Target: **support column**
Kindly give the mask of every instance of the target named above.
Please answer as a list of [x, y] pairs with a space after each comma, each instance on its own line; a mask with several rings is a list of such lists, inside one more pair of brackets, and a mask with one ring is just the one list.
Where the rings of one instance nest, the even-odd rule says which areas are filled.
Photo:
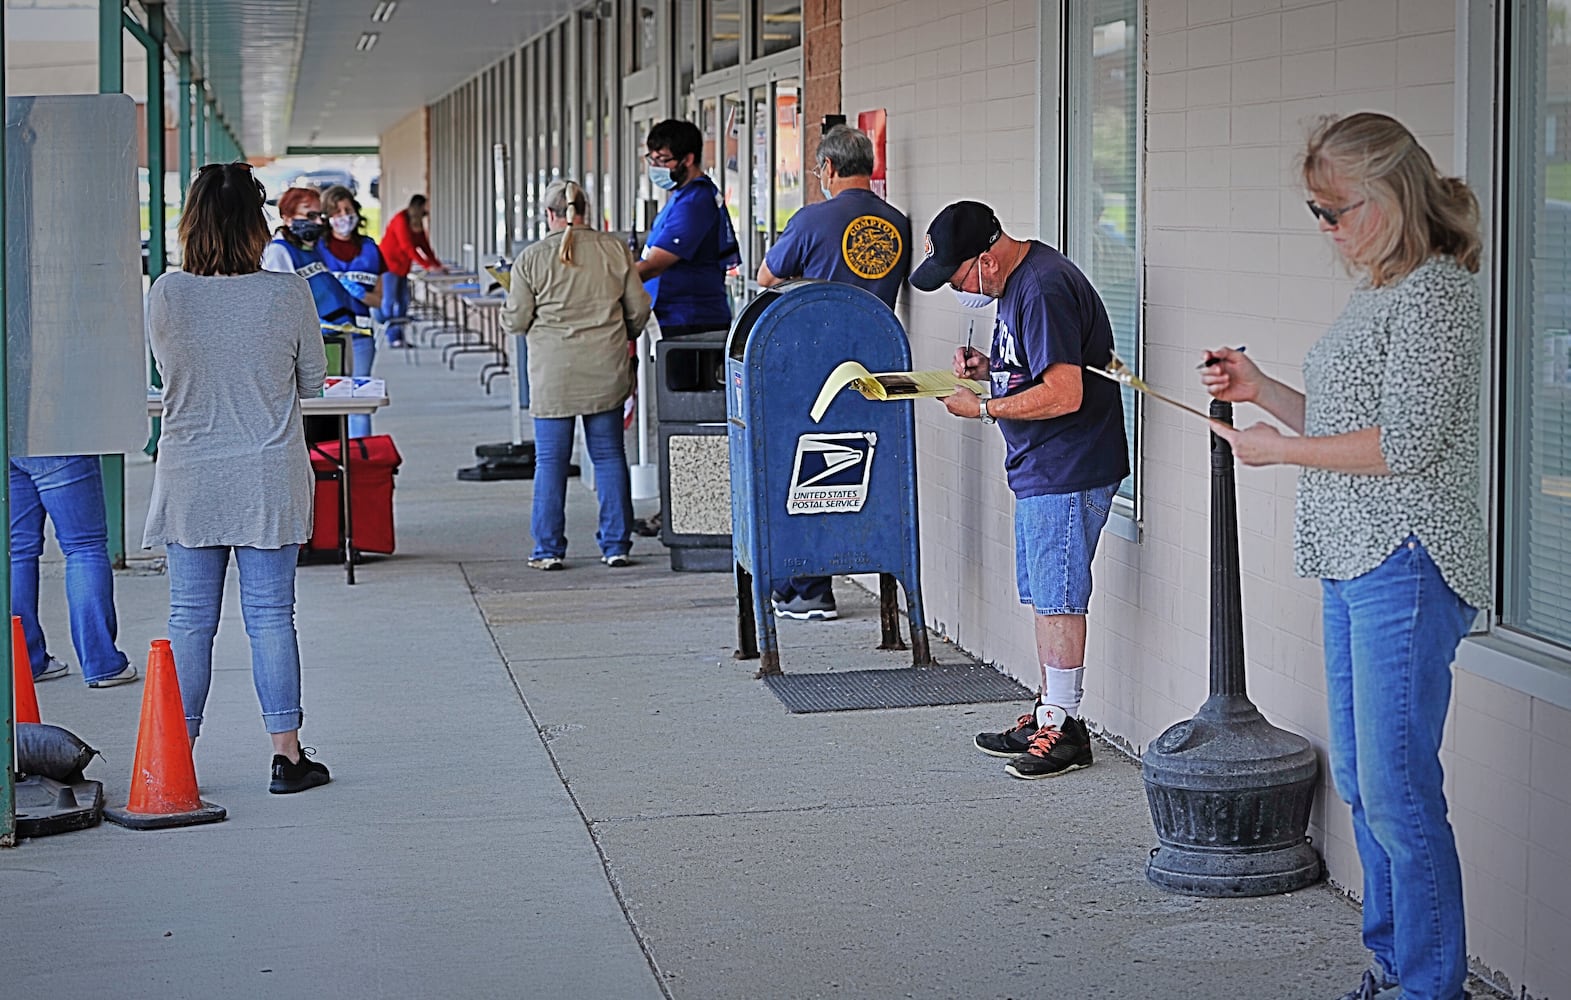
[[[803, 75], [803, 119], [805, 130], [803, 156], [810, 159], [816, 149], [818, 137], [817, 126], [824, 115], [842, 113], [841, 67], [842, 63], [842, 0], [807, 0], [803, 5]], [[805, 203], [811, 204], [823, 200], [816, 183], [804, 184]]]
[[[122, 6], [119, 0], [99, 0], [99, 92], [107, 94], [123, 93], [124, 88], [124, 54]], [[111, 564], [117, 568], [124, 568], [126, 555], [125, 534], [124, 455], [100, 456], [103, 476], [108, 540], [108, 552]], [[150, 219], [152, 214], [152, 204], [150, 199]]]
[[[144, 107], [149, 188], [149, 226], [147, 272], [150, 281], [157, 279], [167, 268], [166, 230], [168, 219], [166, 200], [164, 67], [163, 63], [165, 32], [164, 6], [150, 2], [146, 7], [147, 26], [140, 25], [128, 14], [124, 15], [124, 26], [147, 51], [147, 98]], [[123, 567], [126, 563], [124, 520], [124, 456], [114, 456], [113, 470], [109, 461], [104, 461], [106, 494], [118, 498], [118, 518], [112, 517], [110, 525], [110, 556], [114, 566]], [[143, 450], [148, 455], [156, 454], [162, 421], [155, 418], [151, 423], [149, 438]], [[154, 385], [159, 382], [156, 365], [149, 354], [147, 377]], [[117, 539], [115, 525], [117, 521], [119, 526]]]
[[[0, 670], [0, 747], [0, 765], [4, 772], [0, 782], [0, 847], [15, 847], [15, 747], [14, 666], [8, 656], [4, 658], [6, 669]], [[5, 268], [0, 267], [0, 463], [8, 472], [0, 484], [0, 522], [10, 524], [9, 465], [9, 434], [7, 388]], [[10, 552], [8, 544], [0, 555], [0, 604], [5, 610], [8, 624], [11, 603], [10, 588]], [[4, 18], [0, 16], [0, 107], [4, 107], [5, 83], [3, 68], [5, 47]], [[3, 239], [5, 224], [4, 184], [0, 184], [0, 239]], [[0, 179], [5, 176], [4, 142], [0, 140]], [[5, 636], [10, 639], [9, 624]], [[7, 642], [14, 652], [14, 644]]]
[[179, 53], [178, 58], [178, 96], [179, 108], [177, 120], [178, 138], [178, 161], [177, 170], [182, 210], [189, 187], [191, 176], [195, 168], [192, 123], [192, 73], [190, 53]]

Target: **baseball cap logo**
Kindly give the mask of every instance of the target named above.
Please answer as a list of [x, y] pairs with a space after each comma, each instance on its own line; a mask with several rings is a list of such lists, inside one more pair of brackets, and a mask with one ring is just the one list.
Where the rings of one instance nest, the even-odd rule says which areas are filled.
[[930, 257], [933, 255], [934, 251], [931, 234], [924, 234], [924, 252], [925, 256]]

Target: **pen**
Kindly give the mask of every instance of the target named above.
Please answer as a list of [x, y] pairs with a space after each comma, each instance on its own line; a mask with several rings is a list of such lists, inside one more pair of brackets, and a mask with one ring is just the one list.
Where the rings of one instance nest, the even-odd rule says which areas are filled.
[[[1216, 365], [1221, 359], [1217, 357], [1213, 357], [1196, 366], [1197, 369], [1202, 369]], [[1233, 349], [1240, 353], [1246, 352], [1247, 348], [1244, 344], [1238, 347]]]
[[973, 352], [972, 344], [974, 332], [975, 319], [968, 320], [968, 327], [967, 338], [964, 350], [964, 358], [965, 356], [968, 360]]

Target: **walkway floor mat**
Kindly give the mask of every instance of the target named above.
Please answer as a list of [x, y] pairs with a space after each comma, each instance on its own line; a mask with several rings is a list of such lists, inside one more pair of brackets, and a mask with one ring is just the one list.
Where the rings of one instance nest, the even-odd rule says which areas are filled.
[[766, 676], [763, 681], [792, 714], [1000, 702], [1028, 701], [1034, 696], [1017, 682], [988, 666], [969, 665], [851, 671], [830, 673], [788, 673]]

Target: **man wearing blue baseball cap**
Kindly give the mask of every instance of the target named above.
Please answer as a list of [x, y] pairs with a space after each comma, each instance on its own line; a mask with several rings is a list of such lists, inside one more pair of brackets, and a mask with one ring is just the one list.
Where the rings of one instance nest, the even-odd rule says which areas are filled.
[[1005, 234], [993, 210], [977, 201], [960, 201], [942, 209], [927, 231], [924, 262], [911, 274], [912, 286], [932, 292], [946, 284], [967, 310], [998, 306], [989, 354], [957, 347], [954, 374], [991, 383], [989, 399], [962, 388], [942, 400], [952, 414], [998, 427], [1006, 442], [1005, 474], [1016, 497], [1015, 527], [1017, 584], [1021, 602], [1032, 606], [1042, 683], [1036, 707], [1007, 731], [977, 734], [974, 745], [989, 755], [1011, 758], [1005, 772], [1022, 779], [1052, 777], [1092, 764], [1089, 732], [1080, 717], [1092, 558], [1119, 484], [1129, 471], [1120, 394], [1116, 384], [1087, 372], [1084, 365], [1106, 366], [1114, 343], [1105, 305], [1085, 275], [1058, 251], [1036, 240], [1018, 241]]

